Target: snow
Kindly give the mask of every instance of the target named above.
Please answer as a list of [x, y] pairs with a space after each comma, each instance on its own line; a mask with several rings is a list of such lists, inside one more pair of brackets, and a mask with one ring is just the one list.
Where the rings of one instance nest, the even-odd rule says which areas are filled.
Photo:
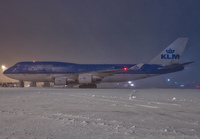
[[73, 89], [51, 88], [0, 88], [0, 138], [5, 139], [13, 139], [17, 138], [24, 139], [67, 139], [65, 138], [76, 139], [80, 138], [85, 139], [91, 138], [98, 139], [107, 139], [111, 138], [120, 139], [131, 139], [146, 138], [151, 139], [158, 138], [167, 139], [171, 138], [182, 139], [200, 139], [200, 90], [178, 89]]

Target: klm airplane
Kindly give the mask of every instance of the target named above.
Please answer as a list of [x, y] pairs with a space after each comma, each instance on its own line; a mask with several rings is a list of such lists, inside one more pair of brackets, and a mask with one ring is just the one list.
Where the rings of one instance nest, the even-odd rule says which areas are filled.
[[122, 82], [140, 79], [160, 75], [175, 72], [183, 70], [185, 65], [192, 63], [192, 62], [183, 63], [179, 63], [180, 59], [188, 41], [188, 38], [178, 38], [158, 55], [149, 62], [148, 63], [130, 64], [82, 64], [59, 62], [39, 62], [35, 61], [31, 62], [20, 62], [11, 67], [4, 71], [4, 73], [6, 76], [20, 81], [22, 88], [24, 85], [23, 81], [38, 82], [54, 82], [55, 85], [75, 85], [79, 84], [79, 88], [96, 88], [98, 83], [105, 82]]

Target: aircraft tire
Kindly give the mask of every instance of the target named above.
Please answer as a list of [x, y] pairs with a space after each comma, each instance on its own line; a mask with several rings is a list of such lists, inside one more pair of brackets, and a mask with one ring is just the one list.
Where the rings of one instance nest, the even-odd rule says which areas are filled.
[[44, 82], [43, 87], [50, 87], [50, 83], [48, 82]]
[[23, 81], [18, 82], [20, 83], [20, 87], [24, 87], [24, 81]]
[[97, 85], [95, 84], [82, 84], [78, 87], [81, 88], [97, 88]]
[[37, 86], [36, 82], [31, 82], [30, 85], [30, 87], [37, 87]]

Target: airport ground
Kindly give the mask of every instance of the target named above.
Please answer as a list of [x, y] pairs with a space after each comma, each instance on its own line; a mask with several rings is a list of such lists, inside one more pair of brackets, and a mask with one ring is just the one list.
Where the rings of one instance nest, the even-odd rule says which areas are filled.
[[152, 139], [156, 138], [168, 139], [172, 138], [173, 139], [200, 139], [200, 90], [194, 89], [81, 89], [51, 88], [38, 88], [0, 88], [0, 138], [5, 139], [64, 139], [68, 138], [72, 139], [76, 139], [80, 138], [85, 139], [91, 138], [96, 139], [134, 139], [145, 138]]

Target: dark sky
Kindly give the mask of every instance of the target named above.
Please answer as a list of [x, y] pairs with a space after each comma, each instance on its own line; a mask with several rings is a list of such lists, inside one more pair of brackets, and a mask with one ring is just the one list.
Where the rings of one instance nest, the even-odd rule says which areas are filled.
[[100, 64], [104, 63], [107, 64], [113, 63], [126, 64], [126, 63], [135, 64], [141, 62], [148, 62], [178, 37], [189, 37], [189, 42], [182, 58], [181, 62], [196, 61], [194, 64], [187, 66], [185, 71], [175, 74], [169, 75], [181, 81], [194, 80], [200, 81], [199, 69], [200, 69], [199, 55], [200, 49], [200, 0], [34, 0], [30, 1], [24, 0], [0, 0], [0, 65], [4, 64], [9, 67], [20, 61], [56, 61], [93, 64], [95, 63]]

